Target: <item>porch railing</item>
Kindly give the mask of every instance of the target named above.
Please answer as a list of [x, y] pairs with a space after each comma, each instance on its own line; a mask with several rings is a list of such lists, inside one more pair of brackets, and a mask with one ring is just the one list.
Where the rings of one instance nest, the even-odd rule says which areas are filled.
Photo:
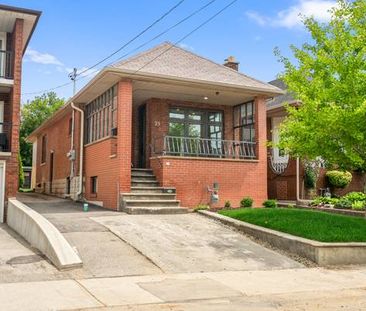
[[0, 50], [0, 78], [11, 79], [13, 78], [13, 53], [10, 51]]
[[186, 156], [193, 157], [229, 158], [234, 159], [256, 159], [256, 143], [254, 142], [229, 140], [215, 139], [210, 139], [189, 137], [163, 136], [164, 137], [155, 138], [152, 145], [152, 153], [156, 155]]

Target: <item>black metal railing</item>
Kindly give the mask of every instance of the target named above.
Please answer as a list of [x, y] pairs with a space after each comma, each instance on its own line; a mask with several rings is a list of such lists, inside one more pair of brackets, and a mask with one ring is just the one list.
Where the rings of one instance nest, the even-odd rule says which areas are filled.
[[11, 126], [11, 122], [0, 122], [0, 152], [10, 152], [11, 150], [10, 142], [11, 140], [11, 131], [12, 133]]
[[155, 138], [152, 144], [152, 153], [156, 155], [186, 156], [189, 157], [205, 157], [220, 158], [243, 159], [256, 159], [256, 143], [247, 141], [224, 140], [220, 139], [211, 139], [190, 137], [162, 136], [164, 137]]
[[11, 79], [13, 78], [13, 53], [10, 51], [0, 50], [0, 78]]

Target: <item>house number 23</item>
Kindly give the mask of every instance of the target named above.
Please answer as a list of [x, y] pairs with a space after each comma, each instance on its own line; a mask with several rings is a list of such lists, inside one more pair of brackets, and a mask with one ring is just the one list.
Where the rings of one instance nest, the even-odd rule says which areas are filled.
[[160, 121], [154, 121], [155, 128], [156, 127], [160, 127]]

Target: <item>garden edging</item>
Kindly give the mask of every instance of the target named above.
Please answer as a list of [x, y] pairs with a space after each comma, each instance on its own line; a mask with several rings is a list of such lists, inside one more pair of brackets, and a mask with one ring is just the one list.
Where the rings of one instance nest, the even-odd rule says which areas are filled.
[[340, 243], [328, 243], [311, 240], [285, 233], [262, 227], [238, 220], [213, 212], [200, 210], [198, 213], [205, 216], [216, 220], [233, 227], [238, 230], [268, 243], [277, 248], [306, 258], [316, 263], [321, 266], [336, 265], [365, 264], [366, 262], [366, 243], [362, 242]]

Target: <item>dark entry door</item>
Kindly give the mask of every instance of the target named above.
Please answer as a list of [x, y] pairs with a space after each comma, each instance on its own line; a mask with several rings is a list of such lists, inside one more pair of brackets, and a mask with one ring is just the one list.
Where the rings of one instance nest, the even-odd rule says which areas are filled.
[[146, 105], [143, 105], [139, 107], [138, 115], [139, 133], [139, 140], [138, 138], [139, 144], [139, 159], [138, 164], [140, 168], [145, 168], [146, 166]]
[[49, 175], [49, 183], [50, 193], [52, 193], [52, 187], [53, 177], [54, 157], [54, 152], [51, 152], [50, 154], [50, 158]]

